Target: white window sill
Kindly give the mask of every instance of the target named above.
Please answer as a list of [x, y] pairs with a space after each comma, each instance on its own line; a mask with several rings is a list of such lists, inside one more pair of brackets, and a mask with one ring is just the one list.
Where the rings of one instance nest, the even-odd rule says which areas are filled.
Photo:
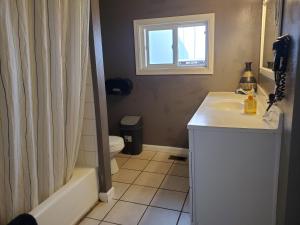
[[204, 68], [184, 68], [182, 69], [144, 69], [138, 70], [137, 68], [136, 75], [211, 75], [213, 74], [213, 70], [212, 69]]

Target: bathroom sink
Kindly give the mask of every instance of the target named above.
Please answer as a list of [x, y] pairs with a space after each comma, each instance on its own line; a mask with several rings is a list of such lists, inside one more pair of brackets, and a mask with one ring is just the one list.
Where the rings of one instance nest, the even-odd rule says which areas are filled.
[[272, 107], [271, 119], [263, 116], [267, 107], [267, 97], [260, 95], [256, 95], [257, 105], [257, 110], [256, 114], [245, 114], [243, 109], [244, 107], [244, 100], [248, 97], [244, 95], [239, 95], [232, 92], [210, 92], [200, 106], [188, 125], [189, 128], [209, 127], [220, 128], [236, 128], [252, 130], [259, 130], [264, 129], [268, 130], [272, 132], [278, 129], [280, 121], [281, 116], [281, 111], [276, 106]]
[[239, 111], [243, 109], [243, 103], [238, 101], [228, 100], [225, 100], [221, 101], [213, 102], [207, 105], [212, 108], [214, 108], [219, 110], [232, 111], [230, 110]]

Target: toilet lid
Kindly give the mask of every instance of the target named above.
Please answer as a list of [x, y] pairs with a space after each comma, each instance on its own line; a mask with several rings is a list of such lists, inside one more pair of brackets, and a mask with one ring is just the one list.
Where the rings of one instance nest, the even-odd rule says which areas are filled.
[[109, 136], [109, 142], [110, 152], [120, 152], [124, 147], [124, 141], [122, 137], [116, 136]]

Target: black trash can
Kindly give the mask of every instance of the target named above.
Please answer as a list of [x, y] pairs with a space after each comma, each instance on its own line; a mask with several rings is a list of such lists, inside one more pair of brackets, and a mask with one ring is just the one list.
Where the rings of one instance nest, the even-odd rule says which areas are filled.
[[138, 155], [142, 152], [143, 134], [142, 130], [143, 126], [142, 121], [142, 117], [140, 116], [124, 116], [120, 122], [120, 132], [122, 137], [124, 138], [125, 146], [122, 152], [126, 154], [134, 155]]

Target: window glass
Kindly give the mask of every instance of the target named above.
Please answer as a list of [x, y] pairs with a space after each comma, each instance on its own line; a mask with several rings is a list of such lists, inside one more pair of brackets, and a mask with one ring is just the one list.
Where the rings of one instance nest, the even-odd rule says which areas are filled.
[[148, 39], [149, 63], [150, 65], [169, 64], [173, 64], [173, 31], [174, 30], [171, 29], [167, 30], [159, 30], [149, 31], [148, 34], [149, 35]]
[[182, 66], [205, 66], [207, 65], [206, 54], [206, 28], [205, 24], [200, 26], [180, 27], [178, 29], [178, 64]]

